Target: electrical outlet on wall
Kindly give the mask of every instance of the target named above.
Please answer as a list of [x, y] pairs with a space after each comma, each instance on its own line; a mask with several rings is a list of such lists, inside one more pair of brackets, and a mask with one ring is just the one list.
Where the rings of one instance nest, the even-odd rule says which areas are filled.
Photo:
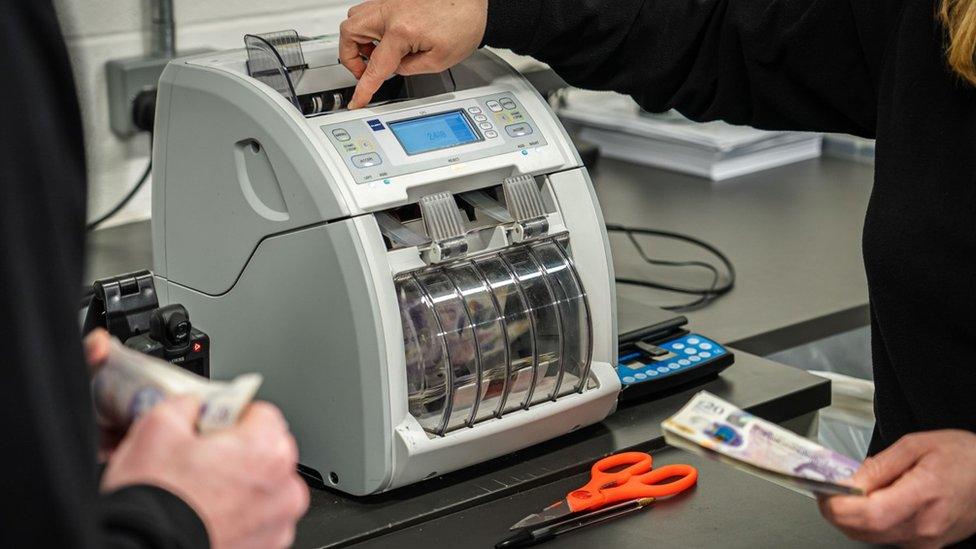
[[108, 92], [110, 126], [114, 133], [120, 137], [130, 137], [138, 131], [133, 122], [133, 101], [140, 92], [157, 87], [158, 80], [165, 66], [169, 62], [169, 58], [140, 56], [113, 60], [106, 63], [106, 72]]
[[[126, 138], [133, 136], [139, 131], [135, 126], [133, 120], [133, 101], [140, 92], [157, 88], [159, 78], [170, 58], [157, 56], [139, 56], [108, 61], [106, 65], [106, 70], [110, 125], [113, 132], [119, 137]], [[202, 49], [179, 53], [181, 57], [208, 52], [211, 49]]]

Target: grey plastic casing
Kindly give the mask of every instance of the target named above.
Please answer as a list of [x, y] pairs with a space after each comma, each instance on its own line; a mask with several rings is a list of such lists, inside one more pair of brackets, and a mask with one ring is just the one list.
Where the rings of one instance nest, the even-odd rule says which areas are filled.
[[[497, 457], [599, 421], [614, 410], [620, 385], [612, 366], [616, 361], [616, 321], [612, 263], [603, 219], [589, 177], [563, 127], [542, 98], [515, 70], [489, 52], [479, 51], [456, 69], [455, 77], [466, 79], [465, 89], [386, 105], [307, 118], [274, 90], [247, 75], [244, 49], [173, 60], [160, 77], [155, 127], [152, 229], [154, 268], [161, 303], [183, 303], [196, 324], [212, 336], [211, 376], [222, 380], [253, 370], [266, 376], [259, 396], [281, 407], [299, 444], [301, 463], [319, 473], [324, 483], [354, 495], [377, 493]], [[424, 266], [417, 248], [388, 251], [372, 213], [416, 202], [422, 196], [441, 191], [456, 193], [497, 185], [506, 177], [530, 173], [543, 182], [551, 232], [567, 232], [569, 249], [590, 303], [594, 344], [589, 389], [439, 436], [428, 435], [408, 411], [403, 336], [394, 282], [395, 274]], [[546, 144], [483, 155], [462, 152], [440, 165], [366, 184], [358, 180], [322, 127], [422, 109], [438, 109], [503, 93], [515, 98]], [[336, 39], [327, 37], [302, 44], [309, 62], [335, 66], [329, 86], [353, 86], [356, 80], [336, 62]]]

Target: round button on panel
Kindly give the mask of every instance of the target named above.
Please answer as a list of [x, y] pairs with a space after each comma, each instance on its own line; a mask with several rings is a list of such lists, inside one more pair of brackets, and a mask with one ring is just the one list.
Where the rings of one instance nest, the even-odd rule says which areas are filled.
[[692, 337], [693, 338], [689, 338], [686, 340], [688, 344], [692, 345], [696, 345], [700, 343], [700, 339]]
[[496, 131], [492, 130], [486, 130], [483, 135], [487, 138], [494, 138], [498, 137], [498, 133]]
[[486, 116], [482, 114], [479, 114], [474, 116], [474, 120], [478, 122], [484, 122], [488, 120], [487, 116]]
[[472, 114], [479, 115], [483, 112], [482, 111], [479, 107], [470, 107], [466, 110]]
[[657, 374], [659, 373], [655, 370], [648, 370], [646, 373], [647, 376], [652, 377], [659, 375]]
[[681, 367], [679, 364], [675, 363], [670, 363], [667, 367], [671, 370], [676, 370], [680, 368]]
[[679, 365], [684, 366], [691, 364], [691, 362], [687, 359], [680, 359], [678, 362]]
[[637, 379], [640, 380], [646, 379], [648, 377], [643, 373], [637, 373], [633, 376]]
[[713, 355], [709, 352], [705, 351], [701, 352], [700, 352], [698, 356], [705, 359], [709, 358]]
[[661, 373], [667, 373], [670, 371], [668, 367], [664, 366], [662, 366], [657, 368], [657, 371]]
[[706, 343], [701, 343], [699, 346], [700, 349], [705, 350], [710, 350], [714, 347], [709, 343], [705, 342]]
[[634, 377], [628, 376], [626, 377], [624, 377], [623, 380], [626, 383], [633, 383], [636, 381]]
[[490, 123], [484, 122], [483, 122], [479, 124], [480, 127], [485, 130], [489, 130], [493, 129], [493, 127]]
[[680, 350], [685, 348], [685, 345], [681, 343], [675, 343], [670, 347], [675, 350]]
[[693, 348], [688, 348], [684, 349], [684, 351], [686, 354], [691, 355], [697, 354], [697, 349]]
[[693, 356], [689, 358], [690, 361], [696, 363], [702, 360], [699, 356]]

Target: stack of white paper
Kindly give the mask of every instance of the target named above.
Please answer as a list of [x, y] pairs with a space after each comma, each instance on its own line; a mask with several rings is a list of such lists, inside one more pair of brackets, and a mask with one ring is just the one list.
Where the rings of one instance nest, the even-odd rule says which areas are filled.
[[645, 114], [631, 98], [614, 93], [571, 90], [559, 112], [562, 118], [581, 127], [578, 137], [599, 147], [602, 155], [642, 164], [650, 165], [708, 178], [717, 181], [820, 156], [822, 135], [818, 133], [767, 131], [720, 122], [698, 123], [687, 120], [676, 113], [653, 115]]

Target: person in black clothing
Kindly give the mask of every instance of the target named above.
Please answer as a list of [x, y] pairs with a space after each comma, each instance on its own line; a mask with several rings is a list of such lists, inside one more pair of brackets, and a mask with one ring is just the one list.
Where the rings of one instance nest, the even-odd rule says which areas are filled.
[[676, 109], [695, 121], [722, 120], [766, 129], [841, 132], [876, 138], [876, 177], [863, 232], [863, 250], [870, 292], [877, 421], [868, 459], [854, 479], [869, 492], [866, 497], [836, 497], [820, 501], [824, 516], [850, 536], [872, 542], [935, 546], [959, 541], [976, 533], [976, 307], [976, 69], [976, 3], [970, 0], [372, 0], [351, 8], [341, 27], [340, 58], [360, 80], [351, 107], [363, 107], [388, 75], [442, 71], [465, 58], [480, 45], [508, 48], [546, 62], [571, 85], [627, 93], [649, 112]]
[[[96, 462], [97, 440], [81, 338], [78, 307], [82, 280], [86, 201], [85, 164], [80, 115], [68, 59], [51, 2], [43, 0], [7, 0], [0, 3], [0, 71], [5, 77], [0, 93], [0, 333], [4, 338], [0, 392], [0, 423], [3, 435], [0, 486], [4, 504], [0, 520], [0, 547], [207, 547], [281, 547], [292, 543], [295, 523], [307, 506], [308, 490], [295, 471], [297, 448], [278, 409], [266, 403], [252, 404], [235, 428], [203, 438], [193, 428], [201, 403], [189, 397], [164, 402], [137, 421], [117, 446], [102, 448], [109, 458], [100, 480]], [[87, 341], [88, 364], [95, 369], [107, 357], [108, 335], [99, 331]]]

